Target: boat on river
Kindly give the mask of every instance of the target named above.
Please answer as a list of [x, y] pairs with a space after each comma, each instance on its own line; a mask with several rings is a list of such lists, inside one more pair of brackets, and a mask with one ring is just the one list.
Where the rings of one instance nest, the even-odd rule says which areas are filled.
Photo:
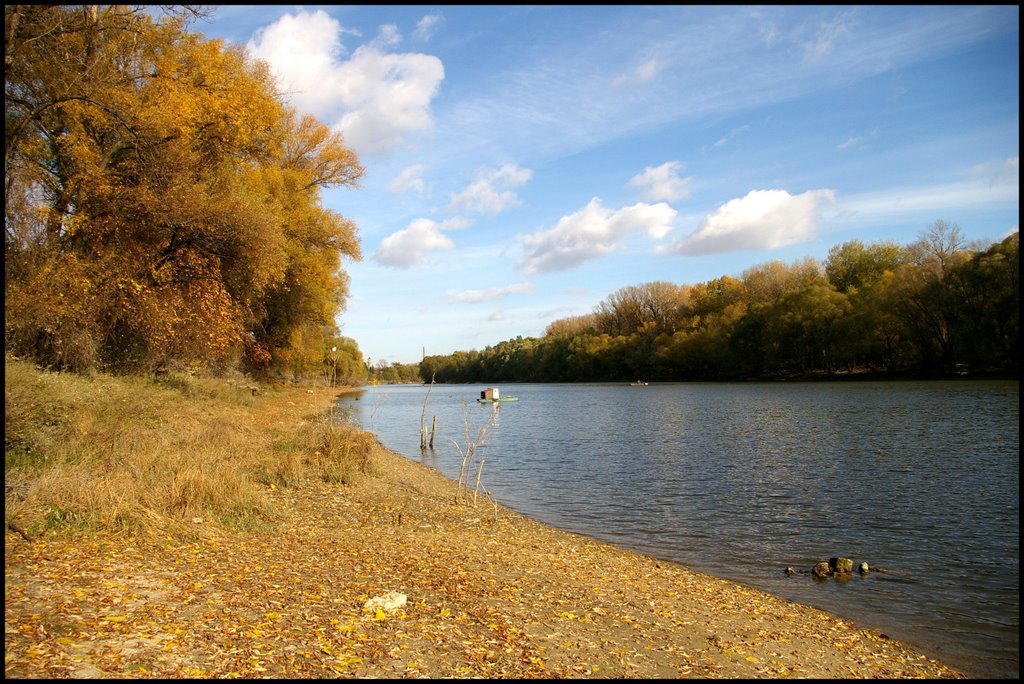
[[631, 383], [631, 386], [647, 386], [650, 384], [649, 383], [645, 381], [638, 380], [635, 382]]
[[481, 391], [480, 396], [477, 401], [481, 403], [489, 403], [498, 404], [508, 402], [518, 401], [518, 397], [511, 395], [501, 395], [499, 388], [491, 387]]

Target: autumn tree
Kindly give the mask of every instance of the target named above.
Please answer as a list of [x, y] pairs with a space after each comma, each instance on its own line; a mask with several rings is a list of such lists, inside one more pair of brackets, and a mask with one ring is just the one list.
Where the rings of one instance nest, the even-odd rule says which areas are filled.
[[939, 219], [920, 233], [918, 240], [904, 248], [903, 264], [888, 281], [886, 293], [887, 304], [899, 319], [905, 336], [914, 346], [919, 363], [926, 369], [935, 370], [955, 367], [958, 347], [953, 333], [958, 321], [964, 314], [963, 299], [952, 286], [951, 274], [972, 259], [972, 254], [967, 248], [958, 225]]
[[846, 293], [854, 289], [874, 285], [885, 273], [895, 271], [903, 261], [903, 249], [897, 244], [887, 241], [874, 243], [866, 246], [857, 239], [831, 248], [825, 264], [825, 272], [830, 283], [840, 292]]
[[555, 320], [545, 328], [544, 337], [560, 337], [564, 336], [573, 337], [588, 332], [594, 332], [596, 324], [596, 314], [591, 313], [582, 315], [568, 317]]
[[181, 13], [154, 19], [146, 9], [117, 6], [6, 7], [5, 256], [5, 339], [15, 348], [53, 366], [140, 369], [175, 360], [197, 360], [220, 366], [240, 362], [253, 371], [307, 371], [322, 361], [322, 339], [336, 333], [335, 317], [344, 306], [348, 278], [340, 268], [340, 257], [361, 258], [355, 225], [320, 205], [319, 191], [330, 186], [356, 186], [363, 168], [338, 135], [310, 117], [300, 118], [282, 104], [266, 64], [249, 60], [242, 50], [188, 32]]
[[1000, 243], [973, 254], [968, 258], [958, 259], [948, 269], [943, 279], [943, 294], [941, 299], [947, 309], [950, 341], [956, 361], [972, 367], [995, 366], [1012, 366], [1017, 364], [1019, 316], [1019, 233], [1014, 233]]
[[331, 379], [331, 385], [341, 385], [356, 386], [364, 384], [368, 378], [368, 370], [366, 362], [354, 339], [344, 336], [324, 337], [322, 344], [322, 359], [324, 374]]
[[693, 286], [690, 291], [689, 303], [685, 310], [685, 327], [690, 330], [705, 328], [714, 320], [724, 316], [733, 321], [745, 311], [748, 298], [746, 287], [742, 281], [729, 276], [724, 276]]
[[688, 289], [668, 282], [658, 281], [636, 286], [631, 286], [619, 289], [596, 307], [594, 314], [595, 319], [594, 324], [597, 331], [611, 335], [628, 335], [635, 332], [649, 331], [654, 334], [673, 331], [688, 297]]
[[807, 283], [816, 279], [822, 274], [822, 267], [815, 259], [807, 257], [790, 264], [775, 260], [751, 267], [742, 273], [742, 280], [745, 287], [747, 300], [750, 304], [763, 303], [773, 303], [787, 293], [797, 291]]

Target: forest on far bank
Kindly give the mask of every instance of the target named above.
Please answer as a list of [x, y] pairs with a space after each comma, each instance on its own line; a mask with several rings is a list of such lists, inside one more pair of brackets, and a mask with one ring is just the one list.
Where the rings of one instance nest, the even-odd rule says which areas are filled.
[[911, 244], [847, 242], [833, 247], [824, 263], [809, 257], [791, 264], [774, 260], [748, 269], [738, 278], [725, 276], [691, 286], [659, 281], [623, 288], [611, 294], [589, 314], [561, 319], [550, 324], [541, 338], [520, 337], [478, 350], [424, 357], [418, 368], [421, 381], [443, 383], [733, 380], [802, 377], [838, 377], [856, 374], [921, 377], [996, 375], [1018, 376], [1019, 294], [1019, 248], [1017, 232], [990, 246], [966, 245], [958, 225], [938, 219]]

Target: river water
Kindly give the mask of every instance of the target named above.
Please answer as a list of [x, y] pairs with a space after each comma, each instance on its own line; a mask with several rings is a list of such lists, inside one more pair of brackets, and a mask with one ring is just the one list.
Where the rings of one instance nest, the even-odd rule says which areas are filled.
[[[346, 418], [375, 433], [386, 447], [458, 479], [462, 451], [472, 441], [483, 464], [481, 483], [502, 504], [542, 522], [817, 607], [882, 632], [974, 677], [1014, 678], [1019, 675], [1019, 389], [1017, 381], [954, 381], [916, 382], [709, 383], [621, 384], [503, 384], [500, 393], [520, 398], [497, 406], [477, 403], [482, 385], [380, 386], [337, 400]], [[886, 569], [842, 581], [785, 576], [786, 566], [806, 569], [835, 555]], [[428, 432], [436, 415], [435, 449], [420, 450], [420, 422], [424, 414]]]

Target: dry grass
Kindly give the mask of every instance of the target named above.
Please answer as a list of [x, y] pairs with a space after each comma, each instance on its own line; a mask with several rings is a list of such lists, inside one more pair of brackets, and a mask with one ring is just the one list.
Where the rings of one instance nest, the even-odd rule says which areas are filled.
[[182, 372], [161, 378], [92, 376], [40, 371], [29, 362], [6, 355], [5, 360], [5, 520], [32, 536], [46, 532], [103, 529], [128, 532], [150, 532], [203, 520], [214, 525], [237, 529], [269, 526], [278, 516], [267, 492], [313, 479], [346, 484], [374, 472], [373, 459], [379, 444], [371, 434], [333, 422], [333, 415], [321, 412], [330, 388], [263, 388], [254, 395], [251, 381], [193, 377]]

